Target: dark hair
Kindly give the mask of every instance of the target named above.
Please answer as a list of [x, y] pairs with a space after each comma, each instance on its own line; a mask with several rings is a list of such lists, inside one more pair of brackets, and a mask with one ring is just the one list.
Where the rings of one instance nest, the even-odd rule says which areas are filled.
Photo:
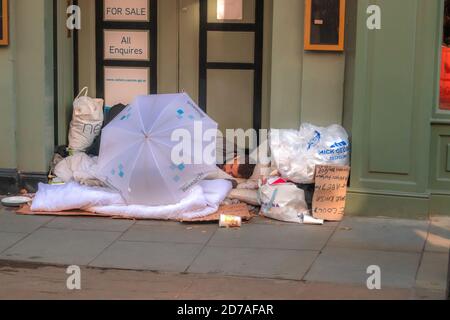
[[239, 167], [238, 172], [239, 176], [245, 179], [249, 179], [253, 174], [256, 166], [256, 164], [250, 164], [250, 158], [249, 156], [245, 156], [245, 160], [244, 162], [239, 164]]

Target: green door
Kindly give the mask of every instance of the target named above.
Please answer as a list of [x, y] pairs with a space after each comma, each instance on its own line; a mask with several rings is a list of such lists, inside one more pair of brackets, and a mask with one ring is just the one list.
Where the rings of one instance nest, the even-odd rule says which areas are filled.
[[434, 215], [450, 214], [450, 1], [448, 0], [439, 1], [439, 5], [438, 9], [439, 15], [436, 20], [439, 33], [438, 41], [435, 48], [438, 54], [436, 54], [435, 78], [439, 84], [435, 89], [435, 94], [436, 98], [432, 106], [431, 131], [430, 187], [432, 193], [430, 211]]
[[352, 134], [353, 145], [351, 186], [349, 197], [348, 213], [362, 215], [382, 215], [402, 217], [428, 217], [430, 210], [430, 163], [435, 162], [437, 150], [430, 150], [432, 109], [436, 106], [437, 81], [436, 70], [437, 54], [440, 43], [437, 21], [441, 11], [441, 1], [415, 0], [380, 0], [375, 3], [380, 6], [382, 17], [382, 30], [370, 30], [367, 26], [367, 8], [374, 2], [366, 0], [349, 1], [350, 15], [358, 18], [347, 18], [350, 24], [347, 39], [347, 69], [346, 74], [345, 121]]

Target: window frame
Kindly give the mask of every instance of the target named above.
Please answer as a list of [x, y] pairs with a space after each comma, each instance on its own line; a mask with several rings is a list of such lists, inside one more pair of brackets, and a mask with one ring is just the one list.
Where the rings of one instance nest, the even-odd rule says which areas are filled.
[[345, 29], [346, 7], [346, 0], [338, 0], [340, 8], [339, 19], [339, 37], [338, 44], [334, 45], [324, 44], [311, 44], [311, 30], [312, 4], [312, 0], [305, 0], [305, 13], [304, 20], [305, 18], [304, 31], [304, 46], [305, 50], [310, 51], [344, 51], [345, 41]]
[[433, 105], [432, 123], [450, 122], [450, 110], [444, 109], [441, 108], [440, 100], [441, 96], [440, 84], [441, 80], [442, 54], [442, 49], [444, 32], [443, 28], [444, 28], [445, 1], [446, 0], [440, 0], [440, 4], [438, 7], [438, 16], [436, 28], [436, 64], [435, 71], [436, 75], [435, 92], [435, 97]]
[[9, 3], [7, 2], [10, 0], [0, 0], [2, 4], [2, 18], [3, 16], [2, 22], [3, 26], [2, 27], [3, 33], [1, 38], [0, 36], [0, 46], [8, 46], [9, 44], [9, 18], [8, 14], [9, 12], [8, 7]]

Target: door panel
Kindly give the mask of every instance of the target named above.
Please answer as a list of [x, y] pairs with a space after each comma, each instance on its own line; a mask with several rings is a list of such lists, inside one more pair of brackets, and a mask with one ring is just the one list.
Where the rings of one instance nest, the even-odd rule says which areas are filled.
[[80, 6], [82, 14], [81, 25], [81, 30], [75, 32], [78, 41], [77, 46], [78, 50], [75, 56], [77, 58], [78, 70], [77, 78], [79, 82], [75, 84], [75, 93], [77, 96], [79, 89], [87, 86], [89, 89], [89, 94], [93, 96], [97, 96], [96, 91], [96, 44], [95, 33], [96, 23], [95, 19], [96, 15], [95, 12], [96, 2], [89, 0], [78, 0], [78, 5]]
[[[411, 162], [413, 146], [412, 124], [414, 111], [415, 73], [416, 56], [414, 52], [417, 45], [416, 34], [417, 23], [416, 19], [419, 8], [419, 2], [407, 0], [399, 1], [386, 1], [384, 11], [386, 21], [396, 22], [384, 26], [385, 32], [373, 36], [374, 40], [369, 49], [371, 53], [372, 62], [370, 66], [384, 65], [384, 68], [374, 67], [369, 67], [370, 76], [368, 89], [372, 98], [369, 115], [370, 119], [369, 162], [369, 169], [371, 173], [387, 173], [399, 175], [410, 175], [412, 166]], [[400, 23], [399, 19], [396, 15], [400, 12], [400, 7], [405, 13]], [[389, 84], [386, 79], [403, 85], [394, 87]], [[383, 40], [383, 46], [377, 44]], [[399, 50], [404, 53], [400, 57]], [[383, 126], [378, 125], [383, 122]]]
[[255, 36], [253, 32], [227, 32], [215, 31], [213, 32], [208, 32], [208, 37], [207, 41], [208, 45], [207, 52], [208, 50], [208, 62], [244, 63], [254, 63]]
[[448, 193], [450, 189], [450, 126], [444, 125], [434, 125], [432, 128], [431, 155], [431, 169], [430, 182], [432, 190], [440, 192], [444, 192]]
[[188, 93], [193, 100], [198, 104], [199, 80], [199, 35], [200, 29], [199, 10], [199, 0], [177, 0], [180, 1], [179, 30], [179, 90]]
[[[435, 19], [440, 31], [437, 38], [437, 42], [434, 47], [438, 49], [437, 62], [435, 68], [435, 78], [439, 84], [435, 86], [435, 95], [431, 124], [431, 144], [430, 167], [430, 185], [433, 194], [446, 195], [450, 195], [450, 110], [446, 110], [448, 106], [448, 93], [446, 89], [449, 78], [447, 67], [449, 60], [448, 54], [450, 45], [447, 21], [449, 15], [446, 6], [450, 5], [450, 1], [446, 0], [439, 3], [439, 18]], [[436, 213], [443, 214], [449, 210], [448, 204], [450, 199], [444, 201], [446, 207]]]
[[226, 129], [239, 128], [247, 129], [252, 128], [253, 122], [253, 99], [254, 71], [250, 70], [208, 70], [208, 90], [207, 94], [208, 110], [208, 114], [214, 119], [219, 119], [220, 129], [224, 134]]
[[[433, 56], [436, 30], [434, 22], [437, 9], [435, 1], [401, 0], [394, 1], [380, 0], [379, 4], [384, 13], [383, 28], [374, 33], [366, 28], [365, 19], [358, 19], [355, 28], [357, 33], [348, 47], [357, 49], [355, 56], [347, 61], [349, 66], [355, 64], [354, 80], [347, 84], [353, 93], [349, 107], [352, 112], [353, 123], [352, 132], [353, 149], [352, 158], [352, 191], [363, 192], [379, 190], [424, 195], [428, 192], [428, 164], [430, 145], [430, 130], [428, 122], [431, 114], [429, 107], [433, 102], [434, 70], [434, 60]], [[356, 9], [358, 16], [365, 16], [369, 0], [358, 0]]]
[[159, 0], [158, 5], [158, 14], [160, 18], [158, 21], [158, 37], [159, 41], [158, 46], [158, 93], [165, 94], [177, 92], [179, 91], [178, 83], [179, 79], [178, 52], [179, 40], [178, 42], [179, 30], [179, 23], [178, 12], [179, 0]]

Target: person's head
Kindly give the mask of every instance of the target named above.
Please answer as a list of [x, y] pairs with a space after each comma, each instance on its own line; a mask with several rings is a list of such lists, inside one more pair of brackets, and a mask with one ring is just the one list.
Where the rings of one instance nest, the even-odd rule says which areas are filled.
[[223, 171], [224, 171], [235, 178], [248, 179], [252, 176], [256, 165], [252, 164], [249, 163], [249, 157], [247, 156], [243, 158], [237, 157], [235, 158], [231, 161], [223, 166]]

